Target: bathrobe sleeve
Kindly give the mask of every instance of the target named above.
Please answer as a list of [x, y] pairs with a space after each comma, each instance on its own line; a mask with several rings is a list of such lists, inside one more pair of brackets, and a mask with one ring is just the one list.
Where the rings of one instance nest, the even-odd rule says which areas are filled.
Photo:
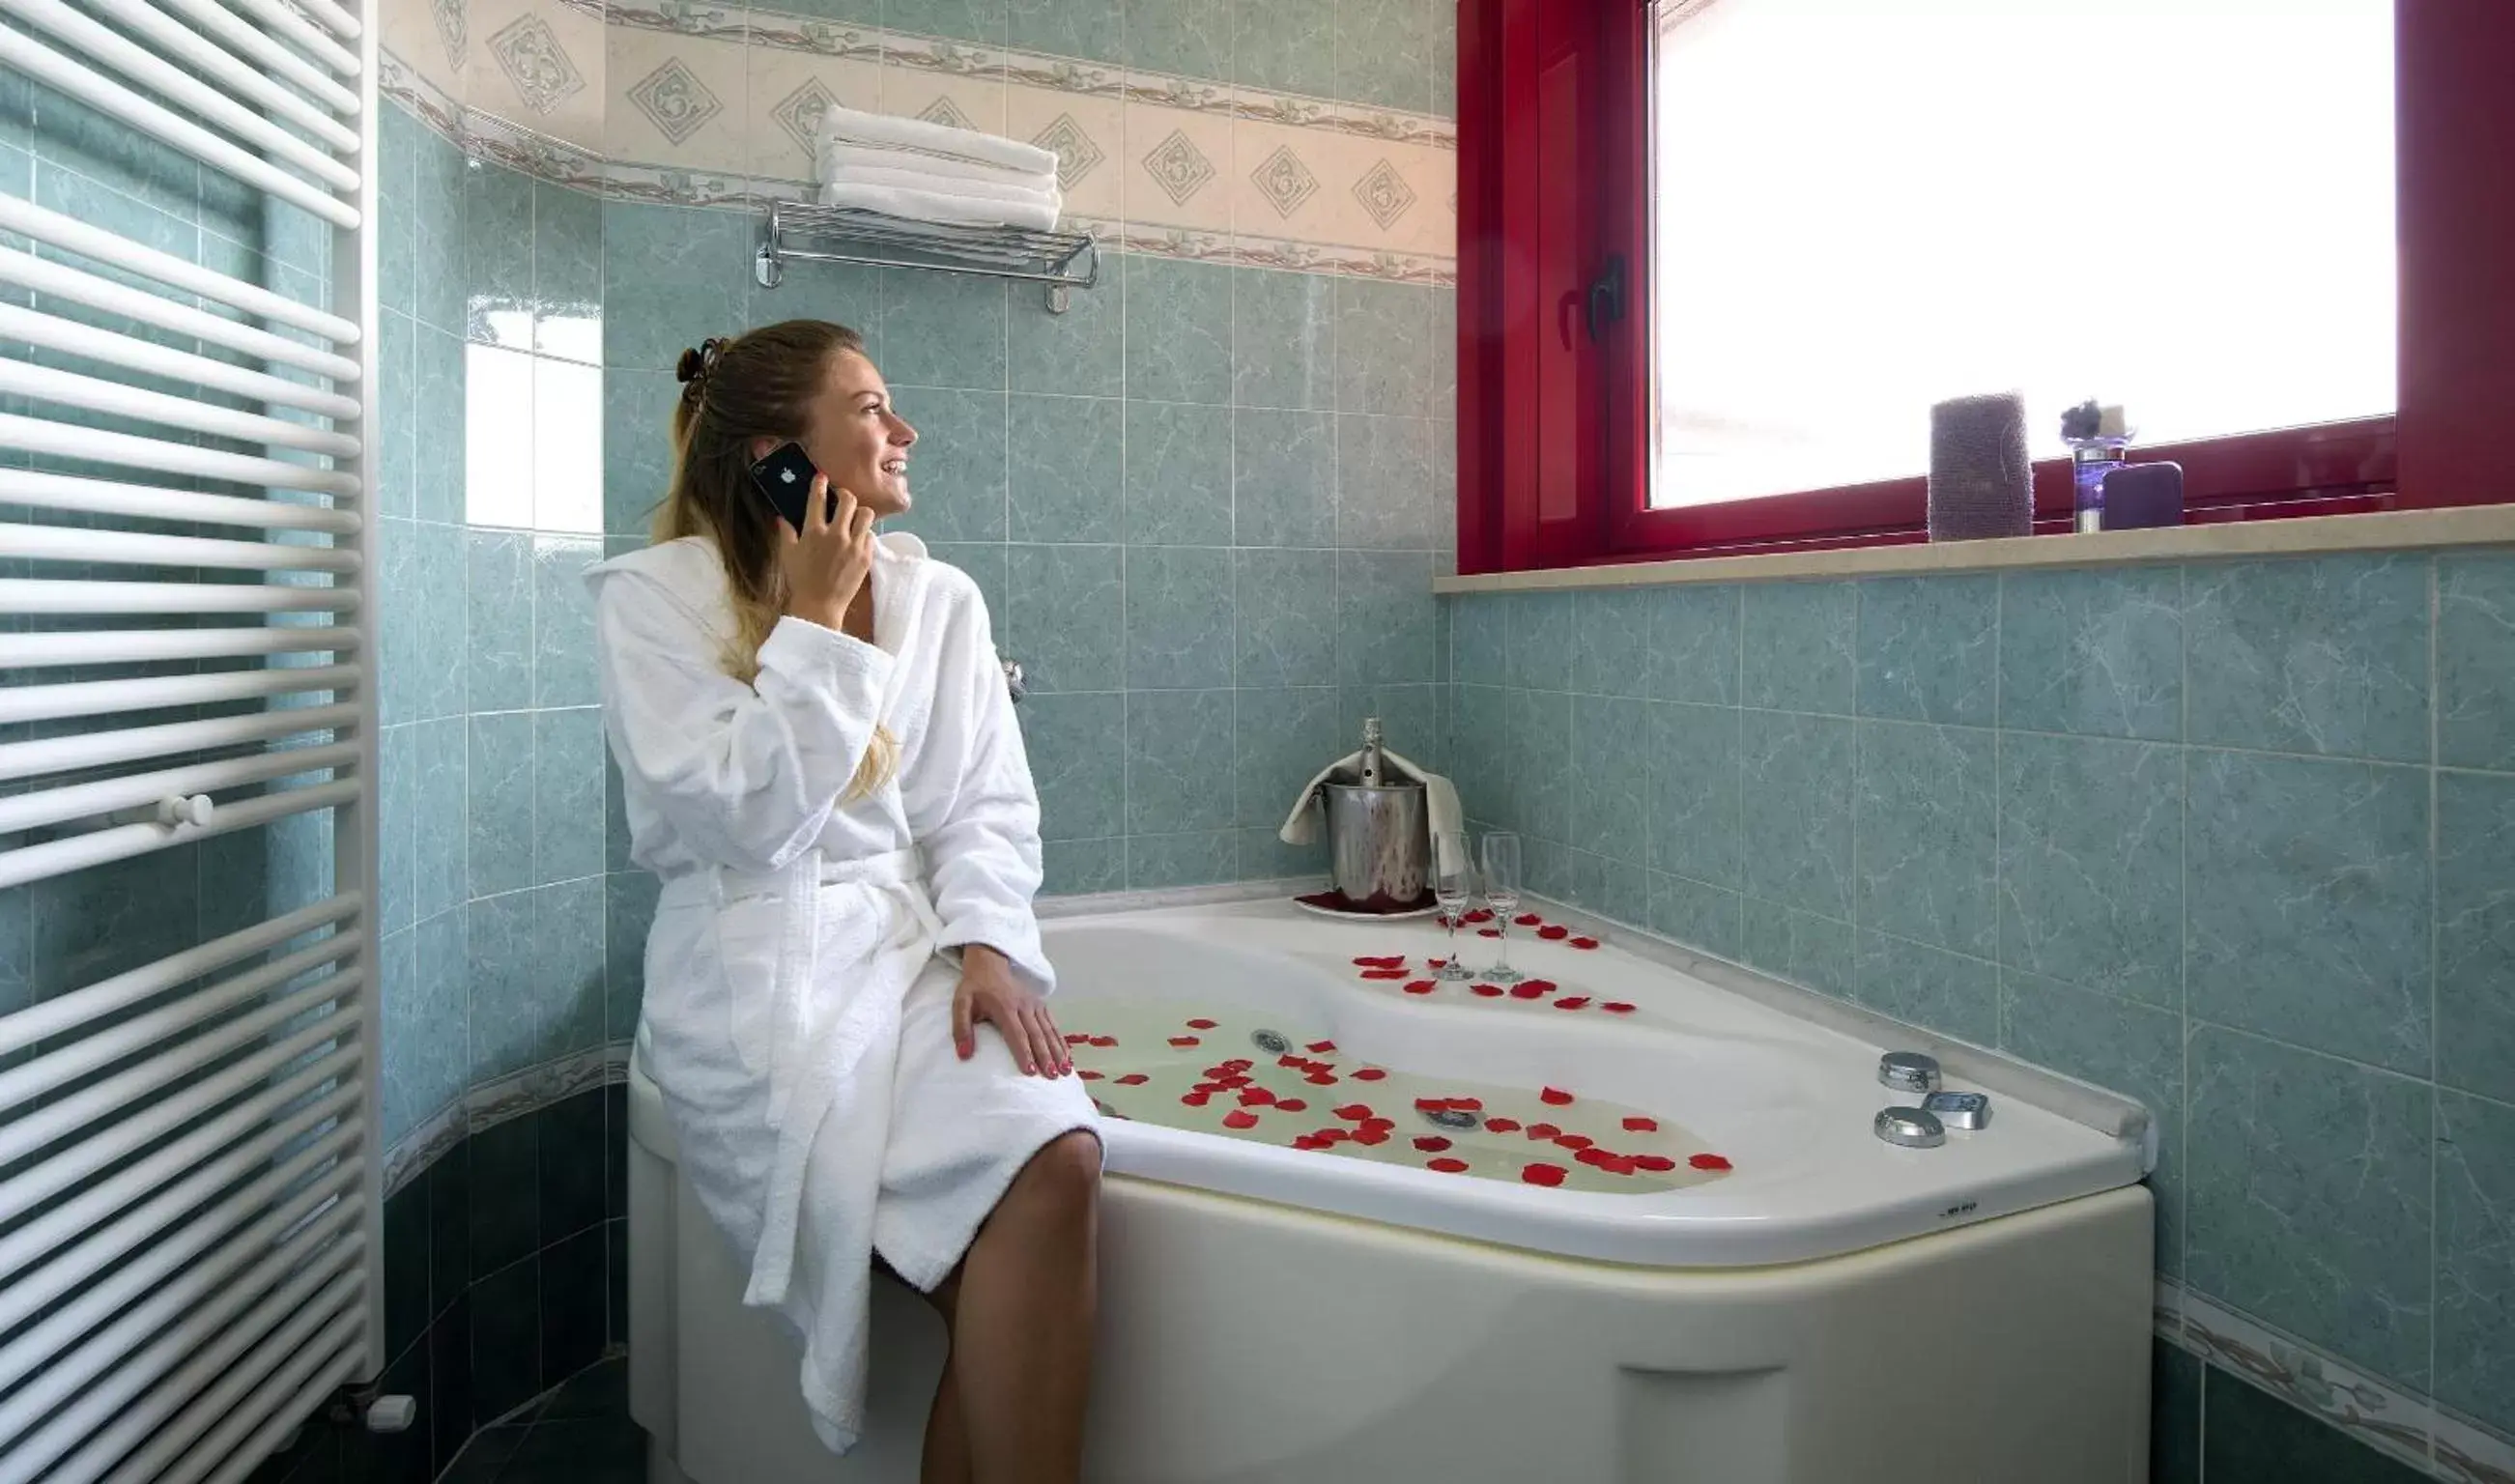
[[756, 684], [747, 686], [722, 671], [716, 634], [663, 584], [639, 572], [620, 572], [601, 581], [597, 603], [598, 639], [607, 724], [620, 766], [646, 786], [660, 812], [697, 854], [737, 871], [779, 871], [815, 841], [871, 742], [892, 658], [878, 647], [792, 616], [782, 618], [761, 647]]
[[907, 765], [902, 791], [912, 832], [925, 852], [932, 896], [943, 927], [937, 945], [986, 944], [1005, 954], [1014, 969], [1042, 994], [1053, 988], [1053, 972], [1045, 958], [1031, 902], [1043, 879], [1039, 802], [981, 597], [969, 578], [946, 566], [937, 573], [939, 595], [948, 603], [938, 652], [934, 705], [922, 743]]

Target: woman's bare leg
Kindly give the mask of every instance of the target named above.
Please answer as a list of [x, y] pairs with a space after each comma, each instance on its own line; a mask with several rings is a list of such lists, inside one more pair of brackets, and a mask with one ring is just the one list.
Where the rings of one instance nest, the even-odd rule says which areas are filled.
[[[924, 1435], [920, 1476], [921, 1484], [973, 1484], [967, 1424], [961, 1409], [952, 1352], [949, 1346]], [[948, 1336], [956, 1330], [960, 1270], [957, 1266], [933, 1292], [925, 1296], [942, 1316]]]
[[[1094, 1135], [1073, 1131], [1048, 1143], [1026, 1165], [977, 1234], [959, 1270], [948, 1388], [963, 1422], [975, 1484], [1072, 1484], [1078, 1480], [1096, 1304], [1096, 1224], [1100, 1152]], [[938, 1415], [947, 1400], [938, 1392]]]

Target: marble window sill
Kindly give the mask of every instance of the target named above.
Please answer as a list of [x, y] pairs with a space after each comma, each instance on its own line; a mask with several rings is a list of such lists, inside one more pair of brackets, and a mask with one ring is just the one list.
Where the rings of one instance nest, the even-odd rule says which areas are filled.
[[2515, 504], [2199, 525], [2156, 529], [1752, 555], [1435, 578], [1433, 591], [1443, 595], [1623, 588], [1687, 583], [1770, 581], [1876, 575], [2101, 566], [2200, 559], [2515, 544]]

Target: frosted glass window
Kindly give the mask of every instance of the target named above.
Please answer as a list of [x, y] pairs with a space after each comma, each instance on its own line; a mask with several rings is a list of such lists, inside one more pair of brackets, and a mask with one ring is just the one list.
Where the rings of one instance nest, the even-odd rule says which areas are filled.
[[474, 525], [531, 528], [534, 517], [534, 358], [526, 353], [474, 342], [466, 345], [466, 522]]
[[1954, 394], [2023, 391], [2036, 457], [2060, 457], [2059, 412], [2090, 396], [2125, 405], [2142, 443], [2240, 433], [2389, 413], [2396, 407], [2392, 0], [1662, 0], [1654, 88], [1654, 343], [1657, 456], [1654, 506], [1688, 506], [1915, 475], [1926, 471], [1929, 404]]
[[537, 530], [594, 534], [602, 529], [602, 372], [597, 367], [539, 356], [534, 361], [533, 433], [533, 524]]

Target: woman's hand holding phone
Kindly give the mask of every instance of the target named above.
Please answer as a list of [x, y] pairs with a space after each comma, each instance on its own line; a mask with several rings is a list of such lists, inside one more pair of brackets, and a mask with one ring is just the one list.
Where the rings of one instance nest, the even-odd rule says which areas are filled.
[[803, 529], [779, 520], [779, 559], [788, 593], [785, 613], [844, 633], [846, 613], [870, 574], [874, 558], [874, 512], [844, 488], [832, 493], [826, 475], [814, 474], [806, 501]]

